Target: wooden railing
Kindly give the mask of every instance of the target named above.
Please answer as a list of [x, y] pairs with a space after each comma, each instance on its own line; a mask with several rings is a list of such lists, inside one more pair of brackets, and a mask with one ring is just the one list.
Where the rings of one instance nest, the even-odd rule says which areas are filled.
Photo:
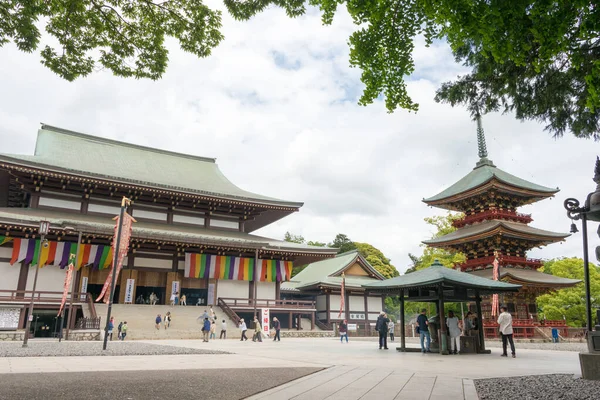
[[[541, 267], [543, 263], [538, 259], [530, 259], [523, 257], [502, 255], [498, 257], [499, 265], [503, 266], [506, 265], [518, 265], [527, 266], [535, 268]], [[459, 265], [462, 270], [475, 268], [475, 267], [492, 265], [494, 261], [495, 257], [493, 256], [486, 257], [480, 257], [475, 259], [471, 259]]]
[[[34, 303], [55, 303], [60, 304], [62, 300], [63, 292], [45, 291], [41, 291], [13, 290], [0, 290], [0, 302], [9, 302], [22, 303], [31, 301], [32, 294], [34, 297]], [[67, 303], [73, 294], [74, 295], [75, 303], [82, 303], [90, 301], [94, 301], [88, 293], [69, 293], [67, 299]]]
[[314, 301], [300, 300], [265, 299], [253, 299], [231, 298], [218, 298], [221, 300], [229, 307], [253, 307], [256, 305], [257, 308], [277, 308], [300, 309], [315, 309], [316, 305]]
[[522, 223], [527, 224], [533, 221], [533, 220], [530, 214], [526, 214], [518, 213], [513, 211], [493, 209], [492, 210], [488, 210], [469, 215], [459, 220], [453, 221], [452, 224], [455, 228], [459, 228], [467, 225], [493, 219], [500, 219], [518, 222]]
[[101, 318], [99, 317], [92, 318], [82, 317], [77, 322], [75, 328], [77, 330], [99, 330], [100, 326]]
[[315, 319], [315, 325], [320, 329], [325, 331], [329, 331], [333, 330], [333, 326], [334, 325], [325, 323], [317, 319]]
[[239, 327], [240, 322], [240, 318], [227, 304], [222, 298], [218, 298], [217, 303], [217, 304], [231, 320], [235, 323], [236, 327]]

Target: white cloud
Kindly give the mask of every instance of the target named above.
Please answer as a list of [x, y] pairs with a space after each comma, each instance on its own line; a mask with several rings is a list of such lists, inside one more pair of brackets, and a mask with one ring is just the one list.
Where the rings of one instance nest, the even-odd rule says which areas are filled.
[[[280, 238], [287, 229], [310, 240], [331, 241], [337, 233], [345, 233], [354, 240], [373, 244], [384, 252], [401, 271], [409, 265], [408, 253], [420, 253], [419, 243], [432, 233], [422, 218], [444, 212], [425, 206], [421, 200], [439, 192], [469, 172], [477, 160], [475, 125], [463, 109], [437, 104], [432, 100], [438, 84], [465, 71], [455, 63], [445, 44], [436, 42], [431, 48], [416, 47], [417, 72], [409, 81], [409, 92], [422, 106], [417, 114], [398, 111], [389, 115], [380, 101], [366, 108], [355, 104], [362, 90], [359, 70], [349, 68], [347, 40], [354, 28], [346, 13], [337, 15], [332, 26], [323, 27], [317, 12], [291, 21], [281, 10], [272, 9], [246, 23], [224, 18], [225, 41], [205, 60], [182, 52], [171, 41], [169, 70], [158, 82], [117, 79], [104, 70], [73, 83], [64, 82], [39, 64], [39, 55], [19, 53], [11, 44], [0, 48], [0, 136], [3, 153], [32, 153], [39, 122], [145, 145], [217, 158], [226, 176], [245, 189], [271, 196], [306, 202], [301, 211], [258, 232]], [[533, 212], [534, 226], [564, 232], [570, 227], [561, 203], [567, 197], [584, 198], [594, 187], [591, 176], [598, 144], [568, 137], [555, 141], [536, 123], [521, 124], [510, 116], [492, 115], [484, 119], [490, 157], [503, 170], [540, 184], [562, 188], [557, 197], [525, 208], [523, 212]], [[565, 243], [530, 252], [532, 257], [581, 256], [581, 236], [576, 234]], [[282, 61], [295, 68], [280, 68]], [[592, 245], [599, 240], [592, 234]]]

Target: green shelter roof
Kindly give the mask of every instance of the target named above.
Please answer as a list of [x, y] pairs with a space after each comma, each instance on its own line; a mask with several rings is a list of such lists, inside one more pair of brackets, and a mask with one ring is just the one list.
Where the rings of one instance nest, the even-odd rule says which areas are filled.
[[429, 287], [441, 284], [448, 286], [460, 286], [469, 289], [478, 289], [488, 293], [499, 292], [517, 292], [521, 287], [521, 285], [510, 284], [505, 282], [488, 279], [456, 270], [447, 268], [442, 265], [436, 260], [433, 265], [427, 268], [386, 280], [363, 285], [364, 289], [370, 289], [379, 291], [403, 289], [417, 289], [423, 287]]
[[309, 289], [321, 285], [325, 286], [340, 287], [342, 282], [341, 274], [344, 269], [358, 262], [372, 274], [372, 276], [361, 276], [345, 275], [345, 286], [349, 288], [362, 288], [363, 285], [374, 281], [379, 281], [385, 278], [373, 267], [368, 262], [357, 250], [353, 250], [336, 255], [336, 257], [314, 262], [308, 265], [288, 282], [282, 282], [281, 286], [281, 290], [296, 290]]
[[4, 154], [0, 155], [1, 160], [19, 165], [100, 179], [105, 179], [138, 184], [144, 186], [184, 192], [283, 207], [301, 207], [304, 203], [287, 201], [250, 192], [239, 188], [226, 178], [216, 163], [216, 159], [202, 157], [156, 149], [70, 131], [43, 124], [39, 130], [34, 155], [22, 155]]

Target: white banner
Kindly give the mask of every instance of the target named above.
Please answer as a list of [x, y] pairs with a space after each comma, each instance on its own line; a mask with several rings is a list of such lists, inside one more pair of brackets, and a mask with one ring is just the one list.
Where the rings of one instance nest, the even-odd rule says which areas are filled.
[[357, 324], [348, 324], [347, 326], [347, 330], [350, 331], [357, 331]]
[[180, 292], [180, 282], [178, 281], [172, 281], [172, 283], [171, 294], [175, 294]]
[[208, 284], [208, 288], [207, 301], [208, 305], [214, 305], [215, 289], [215, 285], [214, 283], [210, 283]]
[[267, 308], [263, 308], [265, 309], [261, 309], [261, 313], [262, 317], [261, 319], [263, 335], [264, 333], [266, 336], [270, 336], [270, 310]]
[[133, 301], [133, 295], [135, 283], [135, 279], [127, 279], [124, 303], [127, 304], [127, 303], [131, 304]]
[[81, 298], [82, 301], [85, 300], [85, 296], [82, 294], [87, 293], [88, 281], [88, 277], [82, 277], [81, 280], [81, 288], [80, 292], [82, 293]]

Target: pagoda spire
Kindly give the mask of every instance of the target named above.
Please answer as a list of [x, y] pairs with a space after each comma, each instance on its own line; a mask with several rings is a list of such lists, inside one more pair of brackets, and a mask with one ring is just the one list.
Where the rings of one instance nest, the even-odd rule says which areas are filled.
[[476, 163], [476, 168], [482, 166], [487, 165], [495, 167], [492, 161], [488, 159], [488, 155], [484, 132], [482, 124], [481, 116], [478, 112], [475, 117], [477, 125], [477, 131], [478, 153], [480, 160]]

